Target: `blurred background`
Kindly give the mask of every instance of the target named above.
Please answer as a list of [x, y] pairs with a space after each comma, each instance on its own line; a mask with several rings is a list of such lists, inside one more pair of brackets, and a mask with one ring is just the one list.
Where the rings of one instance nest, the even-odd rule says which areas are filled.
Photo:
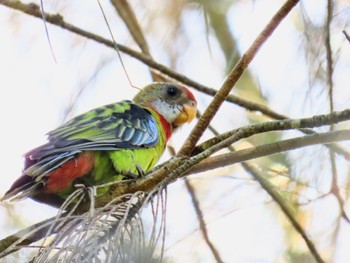
[[[115, 50], [48, 23], [49, 43], [43, 21], [0, 4], [0, 65], [1, 171], [0, 197], [21, 173], [24, 153], [45, 142], [45, 134], [70, 118], [95, 107], [124, 99], [131, 99], [138, 91], [130, 86]], [[309, 0], [300, 2], [281, 24], [259, 52], [233, 91], [237, 96], [266, 105], [279, 113], [295, 119], [347, 108], [350, 102], [350, 41], [346, 39], [343, 30], [350, 34], [350, 1]], [[162, 0], [133, 0], [128, 2], [135, 13], [155, 60], [204, 85], [218, 89], [231, 69], [266, 24], [285, 1], [275, 0], [256, 1], [250, 0]], [[209, 238], [224, 262], [315, 262], [303, 240], [278, 206], [256, 180], [237, 163], [228, 167], [187, 177], [199, 201]], [[293, 214], [326, 262], [350, 262], [350, 226], [342, 213], [350, 213], [349, 201], [350, 181], [349, 163], [342, 156], [333, 156], [326, 147], [319, 145], [250, 161], [292, 209]], [[165, 248], [165, 262], [216, 262], [210, 249], [204, 240], [190, 196], [182, 179], [168, 187], [167, 222]], [[97, 1], [43, 0], [45, 11], [53, 14], [60, 13], [68, 23], [110, 39], [110, 35]], [[57, 210], [30, 200], [0, 204], [0, 239], [34, 223], [55, 215]], [[221, 133], [252, 123], [271, 120], [260, 113], [253, 113], [231, 103], [225, 103], [211, 124]], [[117, 42], [139, 51], [125, 25], [109, 1], [100, 1]], [[141, 87], [152, 81], [148, 67], [141, 62], [121, 53], [125, 67], [134, 85]], [[238, 143], [235, 147], [244, 148], [303, 135], [295, 130], [281, 133], [276, 132], [253, 137]], [[194, 124], [190, 124], [172, 138], [171, 144], [177, 151]], [[198, 100], [199, 108], [202, 113], [212, 98], [192, 89]], [[31, 249], [12, 255], [12, 259], [25, 259]], [[327, 66], [327, 52], [332, 56], [332, 73]], [[349, 123], [342, 123], [333, 128], [349, 128]], [[214, 136], [208, 131], [201, 141]], [[349, 143], [341, 142], [344, 148], [349, 149]], [[166, 160], [171, 156], [166, 152], [162, 160]], [[324, 127], [317, 130], [326, 131], [331, 127]], [[330, 41], [327, 51], [327, 35]], [[40, 6], [40, 1], [33, 1]]]

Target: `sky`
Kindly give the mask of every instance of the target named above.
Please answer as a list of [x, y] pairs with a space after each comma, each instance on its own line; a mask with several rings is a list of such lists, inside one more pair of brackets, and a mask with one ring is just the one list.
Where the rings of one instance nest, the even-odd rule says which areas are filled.
[[[66, 120], [90, 109], [116, 101], [133, 98], [137, 91], [130, 86], [114, 51], [50, 25], [48, 28], [56, 63], [50, 49], [43, 22], [0, 5], [0, 86], [1, 148], [2, 171], [1, 196], [21, 173], [24, 153], [33, 148], [45, 143], [45, 134]], [[280, 226], [281, 219], [276, 217], [276, 207], [265, 193], [257, 192], [257, 187], [247, 175], [232, 183], [232, 178], [218, 178], [204, 173], [191, 179], [206, 191], [199, 192], [204, 207], [207, 211], [206, 218], [212, 240], [219, 247], [224, 258], [229, 258], [236, 262], [273, 262], [283, 257], [284, 242], [287, 237]], [[304, 89], [308, 82], [307, 71], [300, 45], [301, 32], [295, 30], [296, 13], [291, 13], [261, 50], [250, 66], [261, 84], [262, 92], [276, 111], [296, 116], [327, 112], [325, 105], [327, 94], [313, 90], [310, 94], [319, 92], [319, 98], [325, 103], [299, 102], [306, 96]], [[181, 262], [183, 256], [192, 255], [193, 262], [211, 262], [211, 255], [204, 242], [195, 243], [201, 235], [198, 229], [196, 217], [183, 184], [178, 182], [169, 187], [168, 230], [171, 234], [166, 244], [166, 253], [171, 258], [176, 258]], [[199, 26], [186, 28], [190, 40], [177, 66], [179, 71], [207, 86], [219, 87], [223, 80], [224, 59], [213, 37], [209, 38], [212, 54], [208, 50], [204, 35], [203, 18], [196, 9], [189, 9], [183, 23]], [[247, 48], [281, 4], [281, 0], [243, 2], [229, 10], [230, 24], [242, 51]], [[6, 209], [7, 205], [0, 205], [0, 215], [7, 215], [10, 210], [15, 217], [0, 216], [0, 239], [23, 227], [55, 215], [57, 210], [27, 199], [11, 205], [11, 210]], [[79, 1], [58, 4], [46, 3], [46, 11], [63, 11], [67, 21], [107, 37], [108, 33], [96, 1]], [[337, 63], [340, 69], [335, 74], [337, 109], [341, 109], [348, 105], [350, 97], [348, 90], [350, 48], [339, 48], [345, 44], [341, 30], [334, 30], [333, 46], [343, 54]], [[134, 84], [140, 87], [149, 83], [151, 79], [147, 68], [133, 59], [123, 55], [124, 64]], [[234, 116], [229, 115], [232, 108], [223, 106], [228, 115], [218, 116], [214, 121], [223, 132], [235, 125], [246, 124], [244, 111], [237, 108]], [[106, 1], [102, 1], [118, 42], [133, 46], [132, 41]], [[310, 17], [316, 21], [322, 14], [324, 6], [318, 1], [303, 1], [304, 7]], [[160, 46], [154, 39], [149, 42], [155, 58], [166, 64], [167, 57], [156, 51]], [[184, 140], [194, 123], [181, 130], [172, 143], [176, 148], [180, 145], [177, 141]], [[242, 169], [237, 166], [219, 170], [218, 175], [242, 174]], [[339, 245], [339, 254], [336, 258], [350, 260], [350, 255], [341, 241]], [[210, 100], [209, 96], [199, 96], [199, 106], [202, 111]], [[232, 200], [228, 204], [215, 202], [224, 192]], [[350, 236], [349, 228], [345, 228], [342, 240], [348, 240]], [[330, 201], [327, 207], [332, 210], [334, 203]], [[293, 108], [286, 100], [296, 102]], [[224, 241], [227, 236], [232, 237], [229, 242]], [[190, 244], [197, 244], [196, 252]], [[145, 21], [147, 15], [141, 12]], [[170, 156], [165, 155], [163, 161]], [[337, 15], [342, 16], [346, 11]]]

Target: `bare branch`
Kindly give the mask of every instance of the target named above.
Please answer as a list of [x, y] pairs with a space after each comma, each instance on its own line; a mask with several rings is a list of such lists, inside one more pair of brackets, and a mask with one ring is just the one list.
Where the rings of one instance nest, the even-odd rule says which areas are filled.
[[344, 30], [342, 31], [346, 38], [349, 42], [350, 44], [350, 37], [346, 31]]
[[[151, 55], [148, 44], [136, 17], [135, 13], [126, 0], [111, 0], [111, 2], [114, 7], [124, 22], [133, 38], [140, 48], [142, 52], [143, 53], [148, 56], [151, 57]], [[154, 81], [164, 81], [163, 77], [152, 70], [151, 69], [151, 74]]]
[[258, 180], [261, 185], [267, 185], [263, 188], [268, 190], [268, 192], [270, 196], [272, 196], [275, 201], [278, 200], [280, 201], [276, 202], [280, 208], [284, 213], [290, 222], [297, 231], [302, 237], [306, 243], [309, 249], [317, 263], [323, 263], [325, 262], [320, 255], [316, 248], [314, 244], [309, 238], [301, 226], [293, 215], [292, 210], [288, 205], [287, 206], [277, 190], [273, 187], [266, 186], [270, 184], [268, 180], [267, 180], [263, 177], [261, 177], [256, 168], [251, 165], [247, 164], [250, 166], [250, 170], [254, 172], [255, 176]]
[[339, 131], [334, 131], [306, 136], [299, 137], [291, 139], [284, 140], [273, 143], [261, 145], [228, 153], [208, 158], [204, 160], [197, 165], [190, 169], [185, 175], [207, 171], [213, 169], [246, 161], [265, 156], [283, 152], [302, 148], [314, 145], [329, 143], [333, 142], [338, 141], [350, 140], [350, 130], [343, 130]]
[[111, 0], [111, 3], [114, 7], [117, 12], [124, 22], [133, 38], [140, 48], [143, 53], [147, 55], [150, 55], [149, 47], [141, 29], [141, 27], [138, 22], [135, 14], [129, 4], [126, 0]]
[[[334, 8], [333, 0], [327, 0], [327, 13], [325, 27], [325, 36], [326, 34], [325, 41], [326, 56], [327, 68], [327, 80], [329, 100], [330, 112], [334, 112], [334, 98], [333, 71], [334, 73], [333, 64], [333, 59], [331, 43], [331, 25], [333, 16], [333, 12]], [[341, 212], [342, 217], [347, 221], [350, 222], [348, 217], [344, 209], [344, 201], [340, 193], [338, 182], [338, 177], [336, 161], [334, 151], [333, 149], [329, 148], [330, 160], [332, 172], [332, 183], [330, 191], [336, 198], [338, 202]], [[334, 125], [330, 125], [330, 131], [334, 130]]]
[[185, 178], [185, 185], [190, 195], [192, 202], [194, 208], [198, 219], [200, 228], [204, 239], [213, 255], [216, 261], [216, 262], [223, 263], [224, 261], [222, 260], [220, 255], [218, 251], [212, 242], [209, 238], [208, 232], [206, 226], [201, 208], [200, 207], [199, 201], [195, 193], [195, 189], [187, 178]]
[[333, 2], [332, 0], [328, 0], [327, 3], [328, 3], [327, 12], [327, 16], [325, 28], [326, 33], [325, 42], [326, 51], [327, 69], [327, 76], [328, 92], [329, 96], [330, 112], [333, 112], [334, 108], [334, 104], [333, 95], [334, 92], [333, 87], [333, 59], [332, 55], [331, 38], [331, 33], [330, 35], [331, 28], [330, 28], [332, 20], [333, 14]]
[[[316, 115], [310, 118], [294, 119], [289, 119], [277, 121], [271, 121], [252, 125], [240, 128], [224, 133], [198, 145], [194, 153], [201, 152], [239, 133], [242, 129], [254, 133], [248, 136], [255, 134], [275, 130], [281, 130], [298, 129], [316, 127], [338, 123], [338, 121], [347, 121], [350, 113], [350, 108], [343, 111], [337, 111], [327, 115]], [[349, 160], [348, 158], [345, 159]]]

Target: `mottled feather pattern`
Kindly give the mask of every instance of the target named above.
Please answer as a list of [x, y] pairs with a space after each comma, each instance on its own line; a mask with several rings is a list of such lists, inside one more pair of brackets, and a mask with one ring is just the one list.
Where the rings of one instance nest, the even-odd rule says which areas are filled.
[[49, 156], [45, 157], [40, 160], [39, 160], [33, 165], [32, 165], [24, 170], [24, 174], [30, 175], [34, 177], [36, 181], [42, 180], [40, 179], [61, 165], [69, 160], [74, 158], [80, 151], [69, 151], [71, 152], [66, 152], [59, 154]]
[[62, 126], [53, 131], [48, 134], [49, 143], [31, 151], [29, 154], [32, 159], [38, 159], [63, 152], [90, 150], [112, 150], [124, 148], [129, 148], [131, 149], [154, 146], [158, 141], [158, 131], [156, 121], [152, 115], [146, 110], [128, 101], [123, 101], [119, 103], [110, 104], [100, 108], [92, 110], [82, 115], [77, 116]]

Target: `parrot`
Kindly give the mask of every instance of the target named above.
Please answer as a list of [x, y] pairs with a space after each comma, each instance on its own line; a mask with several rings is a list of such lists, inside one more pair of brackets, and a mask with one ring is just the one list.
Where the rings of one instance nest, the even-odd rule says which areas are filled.
[[[48, 142], [24, 154], [24, 168], [22, 174], [12, 185], [1, 200], [19, 200], [27, 198], [56, 207], [60, 206], [76, 188], [77, 183], [86, 186], [95, 186], [121, 180], [138, 178], [155, 166], [162, 155], [171, 136], [180, 126], [193, 120], [197, 111], [197, 102], [191, 91], [186, 87], [176, 84], [164, 82], [154, 82], [141, 89], [132, 100], [125, 100], [96, 108], [73, 118], [47, 134]], [[96, 195], [104, 195], [109, 188], [104, 188]]]

